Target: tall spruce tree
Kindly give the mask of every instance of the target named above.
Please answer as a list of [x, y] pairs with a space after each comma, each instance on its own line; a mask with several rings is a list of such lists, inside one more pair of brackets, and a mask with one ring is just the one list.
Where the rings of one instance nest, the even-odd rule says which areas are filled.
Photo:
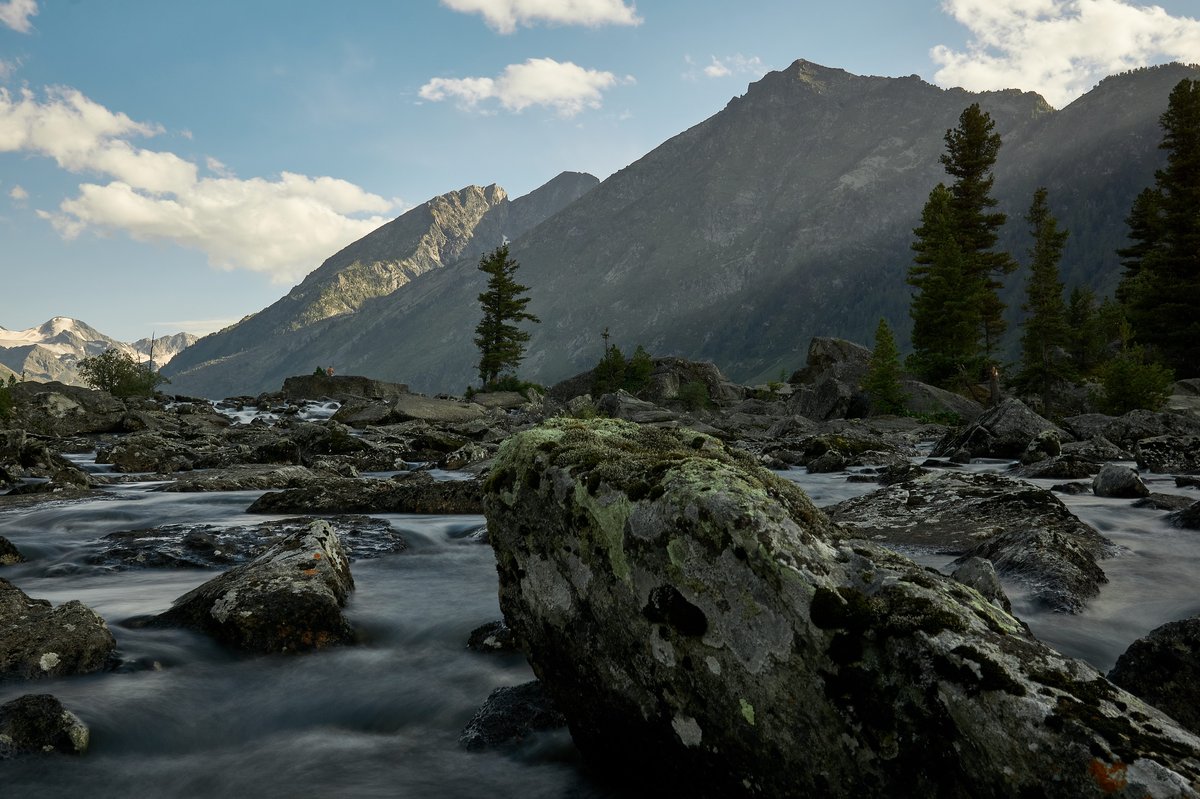
[[909, 271], [908, 282], [915, 290], [910, 308], [913, 325], [911, 337], [913, 352], [907, 360], [908, 369], [929, 383], [945, 385], [953, 383], [962, 371], [977, 372], [983, 366], [979, 342], [982, 328], [979, 295], [985, 289], [979, 274], [966, 268], [966, 260], [955, 235], [957, 225], [950, 191], [941, 183], [933, 189], [922, 213], [922, 225], [914, 230], [914, 262]]
[[481, 258], [478, 269], [489, 275], [486, 291], [477, 296], [483, 310], [483, 317], [476, 327], [474, 342], [479, 349], [481, 356], [478, 366], [479, 375], [484, 387], [495, 382], [501, 373], [515, 371], [523, 357], [525, 343], [531, 338], [529, 333], [517, 327], [515, 323], [522, 321], [541, 322], [538, 318], [524, 310], [531, 299], [523, 295], [529, 288], [515, 282], [514, 276], [520, 264], [510, 258], [508, 245], [503, 245]]
[[902, 388], [899, 354], [892, 332], [885, 319], [880, 317], [875, 334], [874, 346], [869, 364], [868, 372], [863, 382], [863, 390], [869, 395], [872, 412], [879, 414], [898, 414], [903, 412], [907, 398]]
[[1136, 341], [1152, 349], [1185, 377], [1200, 374], [1200, 80], [1185, 79], [1174, 87], [1168, 101], [1168, 108], [1159, 119], [1165, 135], [1159, 147], [1167, 151], [1167, 165], [1156, 172], [1154, 188], [1143, 191], [1133, 203], [1129, 219], [1131, 246], [1118, 251], [1126, 270], [1117, 293], [1125, 307]]
[[998, 230], [1006, 221], [1006, 214], [991, 211], [998, 203], [991, 195], [994, 182], [992, 171], [1001, 143], [1000, 135], [994, 132], [995, 122], [975, 103], [961, 113], [958, 126], [945, 133], [946, 151], [940, 159], [947, 173], [954, 179], [949, 188], [955, 228], [955, 239], [964, 259], [964, 267], [981, 286], [977, 299], [984, 357], [993, 360], [1005, 328], [1003, 303], [997, 294], [1002, 285], [1001, 278], [1016, 269], [1017, 263], [1008, 252], [993, 250], [998, 238]]
[[1063, 298], [1064, 285], [1059, 276], [1059, 266], [1069, 232], [1059, 229], [1057, 220], [1052, 214], [1047, 203], [1047, 189], [1040, 188], [1035, 191], [1032, 203], [1026, 217], [1033, 239], [1029, 280], [1027, 284], [1027, 298], [1023, 308], [1027, 315], [1022, 325], [1022, 356], [1016, 382], [1024, 392], [1040, 394], [1044, 407], [1049, 407], [1049, 392], [1055, 378], [1061, 376], [1061, 365], [1056, 366], [1053, 356], [1056, 350], [1065, 350], [1069, 345], [1066, 323], [1067, 310]]

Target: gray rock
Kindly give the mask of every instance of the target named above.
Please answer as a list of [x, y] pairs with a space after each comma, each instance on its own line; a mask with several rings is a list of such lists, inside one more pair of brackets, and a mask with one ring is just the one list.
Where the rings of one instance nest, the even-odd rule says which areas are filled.
[[661, 405], [678, 399], [680, 387], [689, 383], [700, 383], [704, 385], [710, 402], [718, 406], [727, 406], [736, 404], [745, 398], [745, 390], [728, 379], [714, 363], [706, 361], [695, 361], [674, 357], [655, 358], [649, 387], [643, 394], [648, 401]]
[[1116, 546], [1073, 515], [1051, 492], [1000, 475], [941, 472], [894, 484], [861, 497], [848, 500], [826, 509], [833, 519], [843, 525], [849, 535], [894, 546], [916, 547], [966, 558], [974, 555], [991, 560], [999, 574], [1028, 584], [1037, 602], [1056, 612], [1079, 612], [1107, 580], [1097, 561], [1115, 554]]
[[171, 609], [153, 619], [156, 626], [184, 626], [204, 631], [226, 646], [248, 652], [262, 654], [305, 651], [352, 643], [355, 635], [341, 611], [354, 585], [345, 553], [332, 527], [323, 519], [281, 541], [253, 560], [229, 570], [177, 599]]
[[1095, 476], [1092, 483], [1092, 489], [1095, 496], [1114, 498], [1136, 498], [1148, 496], [1150, 492], [1134, 469], [1117, 464], [1105, 464]]
[[1169, 511], [1181, 511], [1193, 505], [1195, 500], [1189, 497], [1177, 495], [1152, 492], [1150, 494], [1132, 503], [1132, 507]]
[[1091, 494], [1091, 487], [1090, 483], [1074, 482], [1069, 483], [1053, 485], [1051, 491], [1073, 496], [1087, 494]]
[[612, 418], [622, 419], [642, 424], [676, 423], [679, 417], [676, 413], [647, 401], [638, 399], [624, 390], [602, 395], [596, 404], [597, 411], [602, 415]]
[[13, 426], [41, 435], [60, 438], [83, 434], [117, 432], [126, 410], [125, 404], [105, 392], [54, 382], [41, 383], [21, 382], [10, 388], [14, 404]]
[[0, 578], [0, 678], [36, 679], [90, 673], [113, 666], [116, 643], [106, 623], [95, 611], [74, 600], [53, 608], [48, 600], [32, 599], [10, 582]]
[[922, 415], [935, 415], [948, 414], [967, 423], [973, 421], [984, 413], [984, 407], [979, 403], [955, 393], [915, 380], [905, 380], [901, 382], [906, 396], [905, 410], [910, 413]]
[[827, 377], [813, 384], [797, 386], [788, 401], [787, 409], [790, 414], [816, 420], [824, 420], [848, 417], [854, 404], [857, 392], [853, 386], [835, 378]]
[[0, 535], [0, 566], [9, 566], [26, 561], [24, 557], [13, 543]]
[[1033, 412], [1018, 400], [1010, 398], [991, 408], [971, 424], [956, 433], [947, 435], [936, 446], [932, 454], [936, 456], [946, 456], [965, 448], [973, 457], [1010, 458], [1020, 457], [1033, 439], [1046, 432], [1052, 432], [1058, 435], [1060, 441], [1068, 438], [1068, 434], [1056, 425]]
[[327, 479], [338, 476], [328, 471], [315, 471], [303, 466], [294, 465], [278, 466], [254, 465], [236, 465], [223, 469], [190, 472], [179, 476], [174, 482], [165, 485], [157, 490], [173, 493], [192, 493], [222, 491], [261, 490], [308, 487]]
[[636, 780], [636, 791], [705, 796], [799, 796], [1088, 797], [1097, 795], [1097, 776], [1115, 774], [1138, 795], [1181, 796], [1200, 778], [1200, 740], [1143, 702], [1110, 685], [1094, 670], [1030, 639], [1016, 620], [958, 583], [870, 543], [839, 544], [835, 526], [796, 488], [710, 438], [607, 421], [584, 422], [554, 421], [506, 441], [487, 486], [487, 514], [499, 575], [501, 607], [584, 757], [599, 770]]
[[1062, 443], [1058, 431], [1052, 430], [1045, 430], [1038, 434], [1030, 441], [1025, 450], [1021, 455], [1020, 461], [1024, 466], [1059, 456], [1062, 451]]
[[1118, 686], [1169, 715], [1192, 732], [1200, 732], [1200, 618], [1189, 618], [1160, 626], [1136, 641], [1121, 655], [1107, 678]]
[[75, 755], [83, 754], [89, 746], [90, 730], [76, 715], [65, 708], [57, 698], [48, 694], [29, 694], [0, 705], [0, 761], [26, 755], [56, 753]]
[[1200, 530], [1200, 502], [1194, 502], [1185, 509], [1173, 512], [1166, 517], [1173, 526], [1187, 529]]
[[498, 688], [492, 692], [467, 725], [459, 739], [459, 745], [469, 750], [480, 750], [521, 743], [536, 733], [566, 727], [566, 718], [556, 709], [553, 701], [537, 680], [520, 685]]
[[247, 509], [247, 513], [294, 514], [351, 514], [374, 513], [463, 514], [482, 513], [481, 484], [475, 480], [437, 481], [424, 472], [402, 473], [391, 480], [380, 480], [335, 478], [314, 485], [264, 494]]
[[486, 653], [509, 652], [515, 652], [519, 649], [512, 631], [503, 620], [497, 620], [480, 626], [471, 631], [468, 639], [467, 648], [473, 651]]
[[1064, 454], [1013, 468], [1009, 473], [1014, 476], [1036, 479], [1057, 479], [1070, 480], [1091, 477], [1100, 470], [1100, 465], [1090, 460], [1076, 455]]
[[497, 444], [483, 444], [471, 442], [448, 454], [438, 461], [439, 468], [450, 470], [461, 470], [473, 465], [482, 463], [492, 458], [496, 452]]
[[385, 382], [359, 376], [345, 375], [317, 375], [313, 374], [289, 377], [284, 380], [281, 393], [284, 398], [291, 400], [313, 400], [323, 398], [328, 398], [342, 403], [356, 399], [377, 400], [393, 400], [408, 393], [408, 387], [403, 384]]
[[1167, 435], [1188, 436], [1200, 436], [1200, 415], [1170, 411], [1156, 412], [1137, 408], [1120, 417], [1112, 417], [1099, 414], [1087, 414], [1066, 418], [1062, 423], [1076, 438], [1082, 440], [1102, 436], [1119, 446], [1129, 450], [1133, 449], [1139, 440]]
[[829, 337], [815, 337], [810, 340], [805, 367], [792, 375], [788, 382], [794, 385], [810, 385], [829, 379], [848, 384], [851, 390], [856, 390], [868, 371], [871, 355], [871, 349], [846, 340]]
[[1117, 446], [1102, 435], [1098, 435], [1084, 441], [1068, 442], [1062, 445], [1063, 454], [1076, 456], [1100, 464], [1111, 461], [1126, 461], [1135, 459], [1133, 454]]
[[991, 561], [975, 556], [963, 559], [951, 575], [953, 579], [976, 590], [986, 599], [1010, 614], [1012, 613], [1011, 603], [1004, 590]]
[[1177, 487], [1193, 487], [1200, 488], [1200, 477], [1194, 476], [1176, 476], [1175, 483]]
[[1136, 461], [1140, 469], [1160, 473], [1200, 473], [1200, 436], [1185, 436], [1168, 435], [1139, 440], [1135, 447]]
[[177, 440], [171, 439], [157, 433], [148, 432], [131, 434], [115, 442], [112, 447], [98, 449], [96, 463], [113, 465], [117, 471], [127, 473], [141, 473], [145, 472], [167, 474], [180, 471], [190, 471], [197, 457], [193, 447]]

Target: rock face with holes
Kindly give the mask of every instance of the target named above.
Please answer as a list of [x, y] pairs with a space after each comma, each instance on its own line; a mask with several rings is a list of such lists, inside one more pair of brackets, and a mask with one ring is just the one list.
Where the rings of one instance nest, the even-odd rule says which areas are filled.
[[585, 757], [604, 773], [632, 775], [632, 788], [704, 796], [940, 796], [945, 797], [1096, 796], [1108, 791], [1139, 797], [1192, 795], [1200, 780], [1200, 741], [1167, 717], [1110, 684], [1091, 667], [1060, 655], [1024, 634], [1021, 624], [972, 589], [872, 544], [838, 542], [834, 526], [799, 489], [757, 466], [750, 457], [691, 431], [651, 429], [615, 421], [555, 420], [507, 440], [484, 489], [490, 536], [497, 555], [501, 609]]
[[177, 599], [172, 608], [154, 619], [157, 625], [179, 625], [204, 630], [226, 646], [253, 653], [298, 652], [354, 642], [354, 633], [341, 611], [353, 586], [348, 561], [333, 527], [322, 519], [280, 541], [252, 561], [233, 568]]

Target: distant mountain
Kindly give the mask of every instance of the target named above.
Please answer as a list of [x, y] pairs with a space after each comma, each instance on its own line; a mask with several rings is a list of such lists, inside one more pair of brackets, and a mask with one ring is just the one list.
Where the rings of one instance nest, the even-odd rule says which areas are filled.
[[[376, 230], [330, 257], [278, 302], [232, 326], [199, 341], [166, 371], [182, 389], [215, 395], [277, 386], [282, 382], [267, 374], [281, 352], [305, 351], [314, 347], [310, 330], [327, 319], [355, 314], [367, 301], [390, 295], [420, 276], [465, 258], [477, 260], [481, 253], [521, 235], [588, 192], [600, 182], [593, 175], [565, 172], [522, 198], [510, 200], [500, 186], [469, 186], [434, 198]], [[333, 361], [310, 358], [305, 372]]]
[[[77, 365], [80, 360], [98, 355], [114, 347], [142, 363], [149, 359], [150, 339], [144, 339], [131, 345], [103, 334], [83, 322], [67, 317], [55, 317], [40, 326], [14, 332], [0, 326], [0, 364], [21, 378], [43, 382], [53, 380], [76, 385], [83, 385], [77, 371]], [[159, 369], [180, 351], [196, 341], [196, 337], [190, 334], [180, 333], [155, 339], [154, 348], [154, 360]]]
[[[718, 114], [671, 139], [514, 240], [511, 254], [522, 264], [517, 280], [531, 287], [529, 310], [538, 315], [521, 375], [547, 384], [593, 365], [602, 354], [601, 330], [628, 352], [641, 342], [652, 352], [713, 360], [735, 379], [758, 381], [799, 366], [812, 334], [838, 335], [869, 344], [879, 317], [887, 317], [902, 340], [907, 339], [912, 230], [932, 186], [947, 179], [939, 162], [946, 133], [966, 106], [976, 101], [991, 114], [1004, 141], [996, 167], [995, 193], [1009, 220], [1001, 242], [1024, 262], [1030, 241], [1022, 218], [1037, 186], [1048, 186], [1051, 209], [1071, 232], [1062, 269], [1068, 283], [1110, 290], [1120, 273], [1114, 249], [1124, 243], [1128, 206], [1162, 162], [1158, 121], [1172, 87], [1184, 77], [1200, 78], [1200, 69], [1176, 64], [1113, 76], [1064, 109], [1054, 110], [1037, 94], [1012, 90], [980, 93], [938, 88], [917, 78], [862, 77], [802, 60], [762, 78]], [[311, 371], [314, 364], [408, 383], [419, 390], [460, 391], [475, 377], [473, 335], [483, 281], [472, 250], [462, 260], [422, 274], [386, 296], [363, 301], [354, 314], [322, 319], [268, 352], [211, 347], [195, 358], [207, 338], [176, 361], [198, 367], [178, 377], [188, 391], [212, 395], [275, 388], [289, 374]], [[1019, 272], [1009, 280], [1010, 316], [1017, 319], [1024, 276]]]

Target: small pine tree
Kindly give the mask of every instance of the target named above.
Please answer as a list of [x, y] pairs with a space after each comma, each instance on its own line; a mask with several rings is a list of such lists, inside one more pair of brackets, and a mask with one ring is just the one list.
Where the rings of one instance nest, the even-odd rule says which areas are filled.
[[877, 414], [898, 414], [903, 412], [907, 399], [902, 389], [899, 353], [892, 332], [885, 319], [881, 317], [875, 333], [875, 343], [871, 358], [867, 375], [863, 383], [863, 388], [869, 396], [873, 412]]
[[606, 348], [605, 354], [593, 371], [592, 394], [597, 397], [601, 395], [614, 392], [624, 387], [626, 378], [626, 360], [620, 349], [615, 344]]
[[1112, 415], [1122, 415], [1133, 409], [1159, 410], [1169, 396], [1174, 377], [1173, 371], [1159, 364], [1149, 361], [1142, 347], [1130, 344], [1129, 340], [1130, 328], [1125, 324], [1123, 331], [1123, 347], [1120, 353], [1102, 366], [1099, 373], [1104, 392], [1099, 402], [1102, 411]]
[[1064, 287], [1059, 277], [1059, 266], [1069, 232], [1060, 229], [1046, 202], [1047, 190], [1040, 187], [1035, 193], [1027, 218], [1034, 241], [1031, 251], [1031, 272], [1027, 285], [1027, 298], [1023, 308], [1028, 315], [1022, 325], [1022, 355], [1016, 383], [1024, 392], [1040, 394], [1044, 407], [1049, 407], [1050, 389], [1056, 378], [1062, 377], [1062, 365], [1055, 363], [1054, 352], [1068, 346], [1066, 322], [1067, 310], [1062, 298]]
[[632, 394], [637, 395], [646, 390], [649, 386], [654, 367], [653, 361], [647, 350], [639, 343], [626, 365], [624, 381], [625, 390]]
[[515, 326], [520, 321], [541, 322], [538, 318], [524, 310], [531, 299], [521, 295], [530, 290], [513, 279], [520, 264], [510, 258], [508, 244], [496, 248], [492, 253], [482, 256], [478, 269], [489, 275], [487, 290], [477, 296], [484, 313], [476, 328], [474, 342], [481, 354], [478, 371], [483, 387], [493, 384], [502, 372], [516, 369], [523, 357], [525, 345], [531, 334]]

